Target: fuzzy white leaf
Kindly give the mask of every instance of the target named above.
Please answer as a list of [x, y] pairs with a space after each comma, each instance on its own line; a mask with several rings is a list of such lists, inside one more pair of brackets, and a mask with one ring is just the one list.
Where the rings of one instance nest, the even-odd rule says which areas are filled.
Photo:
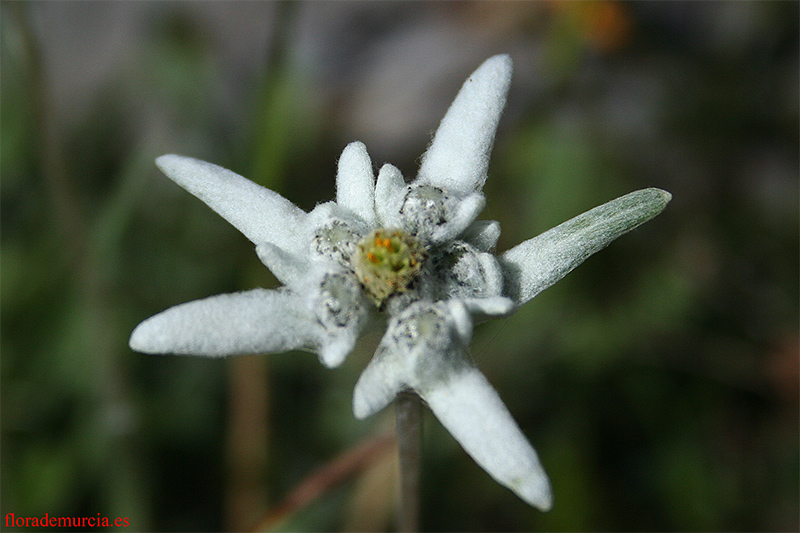
[[544, 511], [551, 509], [552, 501], [550, 484], [536, 453], [487, 379], [475, 367], [469, 367], [430, 388], [419, 390], [420, 394], [443, 425], [479, 465], [497, 481], [510, 489], [526, 502]]
[[423, 156], [418, 176], [418, 182], [440, 187], [446, 190], [464, 194], [480, 190], [486, 180], [490, 154], [500, 116], [504, 107], [512, 73], [512, 61], [508, 55], [499, 55], [488, 59], [467, 79], [440, 124], [428, 149]]
[[398, 392], [407, 388], [415, 389], [427, 383], [440, 381], [467, 364], [463, 356], [472, 334], [472, 322], [466, 306], [457, 299], [446, 302], [418, 302], [409, 306], [390, 320], [387, 330], [372, 359], [360, 377], [355, 388], [353, 406], [356, 417], [365, 418], [382, 409], [391, 402]]
[[359, 419], [364, 419], [381, 410], [393, 401], [398, 392], [407, 387], [405, 372], [405, 368], [392, 354], [382, 353], [380, 348], [361, 374], [356, 384], [353, 396], [353, 407], [354, 415]]
[[400, 218], [399, 211], [402, 200], [402, 194], [406, 187], [404, 179], [400, 170], [390, 164], [384, 164], [380, 170], [377, 179], [375, 195], [375, 210], [379, 221], [382, 226], [388, 228], [395, 228], [400, 227]]
[[315, 345], [316, 328], [304, 311], [299, 300], [292, 293], [260, 289], [245, 292], [219, 295], [175, 306], [149, 318], [138, 325], [133, 332], [129, 342], [132, 349], [143, 353], [218, 356], [281, 352], [294, 349], [313, 349]]
[[337, 196], [337, 204], [351, 210], [369, 224], [375, 224], [375, 177], [372, 168], [372, 164], [364, 144], [360, 142], [351, 142], [343, 151], [339, 160], [336, 180]]
[[671, 199], [671, 194], [656, 187], [633, 192], [590, 210], [510, 249], [499, 258], [506, 280], [506, 293], [520, 306], [561, 279], [590, 256], [608, 245], [612, 241], [659, 214]]
[[279, 280], [284, 284], [290, 286], [295, 286], [299, 285], [307, 274], [309, 269], [309, 262], [300, 258], [300, 257], [290, 253], [278, 246], [268, 242], [256, 245], [256, 253], [261, 261], [273, 274]]
[[169, 178], [204, 202], [240, 231], [254, 244], [269, 242], [295, 253], [302, 248], [301, 234], [305, 213], [282, 196], [247, 179], [231, 171], [210, 163], [187, 157], [175, 155], [165, 155], [156, 159], [156, 164]]

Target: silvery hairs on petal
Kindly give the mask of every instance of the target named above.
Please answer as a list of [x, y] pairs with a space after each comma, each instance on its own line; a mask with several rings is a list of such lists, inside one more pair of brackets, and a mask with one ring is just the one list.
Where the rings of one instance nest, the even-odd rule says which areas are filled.
[[466, 81], [438, 127], [430, 146], [423, 157], [418, 176], [420, 182], [464, 194], [481, 189], [486, 179], [490, 153], [511, 80], [512, 72], [512, 61], [508, 55], [497, 55], [485, 61]]
[[561, 279], [590, 256], [605, 247], [618, 237], [630, 231], [659, 214], [666, 206], [672, 197], [670, 193], [656, 188], [649, 188], [631, 193], [590, 210], [510, 249], [499, 258], [504, 270], [508, 295], [521, 305]]
[[130, 348], [143, 353], [218, 356], [286, 351], [294, 349], [308, 349], [314, 345], [315, 326], [306, 316], [302, 303], [297, 297], [287, 292], [260, 289], [232, 294], [223, 294], [175, 306], [149, 318], [137, 326], [131, 335]]
[[204, 202], [240, 231], [254, 244], [269, 242], [291, 251], [298, 251], [302, 245], [298, 229], [303, 227], [305, 213], [282, 196], [251, 181], [231, 171], [210, 163], [178, 155], [165, 155], [156, 159], [156, 164], [169, 178]]

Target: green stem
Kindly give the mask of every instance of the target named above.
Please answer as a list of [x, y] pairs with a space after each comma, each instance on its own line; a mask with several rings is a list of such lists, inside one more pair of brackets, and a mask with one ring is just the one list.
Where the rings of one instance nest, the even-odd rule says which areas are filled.
[[420, 485], [421, 469], [421, 430], [422, 408], [420, 398], [413, 392], [403, 392], [395, 400], [396, 410], [397, 443], [399, 457], [400, 479], [400, 494], [398, 514], [398, 532], [413, 532], [419, 530]]

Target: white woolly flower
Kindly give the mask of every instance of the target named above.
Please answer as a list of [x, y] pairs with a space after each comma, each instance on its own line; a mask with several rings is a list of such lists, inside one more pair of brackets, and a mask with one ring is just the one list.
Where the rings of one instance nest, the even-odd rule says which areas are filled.
[[530, 504], [546, 511], [552, 503], [550, 484], [537, 455], [488, 381], [467, 356], [474, 321], [509, 314], [562, 277], [609, 242], [658, 214], [672, 197], [665, 190], [649, 189], [634, 192], [589, 211], [495, 257], [492, 252], [501, 231], [496, 221], [475, 221], [485, 202], [482, 192], [497, 124], [504, 106], [512, 70], [509, 56], [492, 56], [468, 78], [441, 123], [423, 157], [418, 176], [408, 184], [398, 169], [386, 163], [376, 175], [364, 145], [355, 141], [345, 148], [338, 162], [336, 201], [320, 204], [308, 214], [276, 193], [212, 164], [172, 154], [157, 158], [157, 165], [169, 177], [210, 206], [254, 243], [259, 258], [285, 286], [217, 296], [176, 306], [141, 322], [131, 335], [130, 346], [139, 352], [215, 356], [300, 350], [317, 352], [324, 366], [340, 366], [366, 327], [380, 315], [388, 317], [387, 328], [374, 356], [355, 386], [353, 405], [356, 417], [364, 418], [386, 407], [401, 390], [415, 390], [459, 443], [492, 477]]

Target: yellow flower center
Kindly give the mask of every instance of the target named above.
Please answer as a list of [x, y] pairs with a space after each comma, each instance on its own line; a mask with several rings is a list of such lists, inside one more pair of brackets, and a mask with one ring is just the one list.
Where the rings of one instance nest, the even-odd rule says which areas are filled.
[[400, 230], [391, 230], [382, 228], [373, 231], [358, 242], [356, 246], [356, 252], [351, 257], [351, 263], [359, 280], [372, 300], [379, 306], [392, 294], [405, 291], [413, 280], [419, 273], [423, 262], [427, 255], [424, 249], [414, 237]]

